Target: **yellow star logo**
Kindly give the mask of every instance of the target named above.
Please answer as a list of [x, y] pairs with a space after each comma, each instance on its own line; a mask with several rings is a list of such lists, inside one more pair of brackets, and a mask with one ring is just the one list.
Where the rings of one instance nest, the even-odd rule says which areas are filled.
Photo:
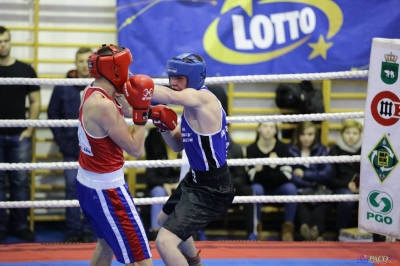
[[317, 43], [310, 43], [308, 44], [313, 50], [311, 54], [309, 55], [308, 59], [310, 60], [320, 55], [321, 56], [325, 59], [326, 59], [327, 55], [327, 50], [334, 45], [333, 44], [332, 42], [325, 42], [323, 35], [320, 35]]

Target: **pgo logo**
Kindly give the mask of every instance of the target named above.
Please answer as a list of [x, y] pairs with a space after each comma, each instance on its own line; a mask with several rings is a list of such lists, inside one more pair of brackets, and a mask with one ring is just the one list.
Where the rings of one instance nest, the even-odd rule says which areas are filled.
[[386, 214], [390, 213], [393, 208], [393, 201], [390, 196], [390, 195], [384, 192], [376, 191], [372, 191], [368, 196], [368, 204], [371, 210], [377, 213]]
[[373, 117], [376, 122], [383, 126], [391, 126], [395, 124], [400, 118], [400, 99], [393, 93], [389, 91], [382, 91], [376, 95], [373, 99], [371, 103], [371, 113]]
[[374, 218], [376, 222], [388, 224], [392, 224], [393, 221], [391, 217], [387, 216], [383, 216], [391, 212], [393, 208], [393, 201], [389, 194], [379, 191], [374, 190], [376, 191], [371, 191], [368, 196], [368, 204], [370, 208], [375, 214], [371, 212], [367, 212], [367, 219], [371, 219]]

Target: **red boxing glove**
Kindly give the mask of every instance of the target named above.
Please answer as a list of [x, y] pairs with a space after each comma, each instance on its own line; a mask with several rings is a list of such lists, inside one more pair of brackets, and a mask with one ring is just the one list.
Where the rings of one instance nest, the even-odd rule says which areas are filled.
[[137, 125], [145, 125], [147, 122], [149, 114], [149, 110], [152, 97], [154, 89], [154, 82], [150, 77], [146, 75], [141, 75], [140, 74], [131, 76], [125, 84], [123, 91], [125, 97], [127, 101], [133, 108], [132, 114], [132, 118], [133, 122]]
[[167, 106], [163, 105], [157, 105], [151, 107], [150, 116], [149, 118], [153, 120], [153, 124], [161, 131], [168, 131], [173, 130], [176, 128], [178, 119], [177, 115], [172, 109]]

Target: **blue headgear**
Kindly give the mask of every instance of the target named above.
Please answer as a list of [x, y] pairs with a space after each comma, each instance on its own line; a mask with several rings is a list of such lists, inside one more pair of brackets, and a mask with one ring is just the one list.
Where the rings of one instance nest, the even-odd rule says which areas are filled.
[[167, 61], [166, 69], [168, 77], [175, 76], [185, 76], [187, 79], [187, 88], [200, 89], [204, 84], [206, 76], [206, 65], [203, 59], [198, 55], [191, 53], [185, 53], [171, 59]]

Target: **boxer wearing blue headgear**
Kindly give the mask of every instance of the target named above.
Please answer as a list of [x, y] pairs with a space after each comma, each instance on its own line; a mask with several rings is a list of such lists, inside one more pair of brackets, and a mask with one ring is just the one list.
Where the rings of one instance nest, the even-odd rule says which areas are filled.
[[206, 68], [204, 60], [198, 55], [190, 53], [185, 53], [168, 60], [166, 68], [172, 90], [166, 87], [155, 85], [153, 100], [165, 104], [174, 104], [184, 106], [180, 124], [173, 130], [163, 132], [162, 137], [175, 152], [185, 150], [191, 170], [181, 181], [164, 206], [157, 218], [158, 223], [162, 226], [157, 235], [156, 245], [161, 257], [166, 265], [182, 265], [203, 266], [198, 251], [191, 236], [227, 211], [234, 198], [232, 179], [227, 164], [227, 153], [229, 145], [229, 137], [225, 111], [216, 96], [208, 90], [204, 83], [206, 76]]
[[187, 79], [187, 83], [186, 87], [188, 88], [201, 89], [204, 85], [205, 80], [206, 76], [206, 65], [202, 57], [196, 54], [190, 53], [185, 53], [171, 59], [167, 61], [167, 65], [166, 67], [167, 73], [171, 83], [171, 77], [178, 76], [185, 76]]

